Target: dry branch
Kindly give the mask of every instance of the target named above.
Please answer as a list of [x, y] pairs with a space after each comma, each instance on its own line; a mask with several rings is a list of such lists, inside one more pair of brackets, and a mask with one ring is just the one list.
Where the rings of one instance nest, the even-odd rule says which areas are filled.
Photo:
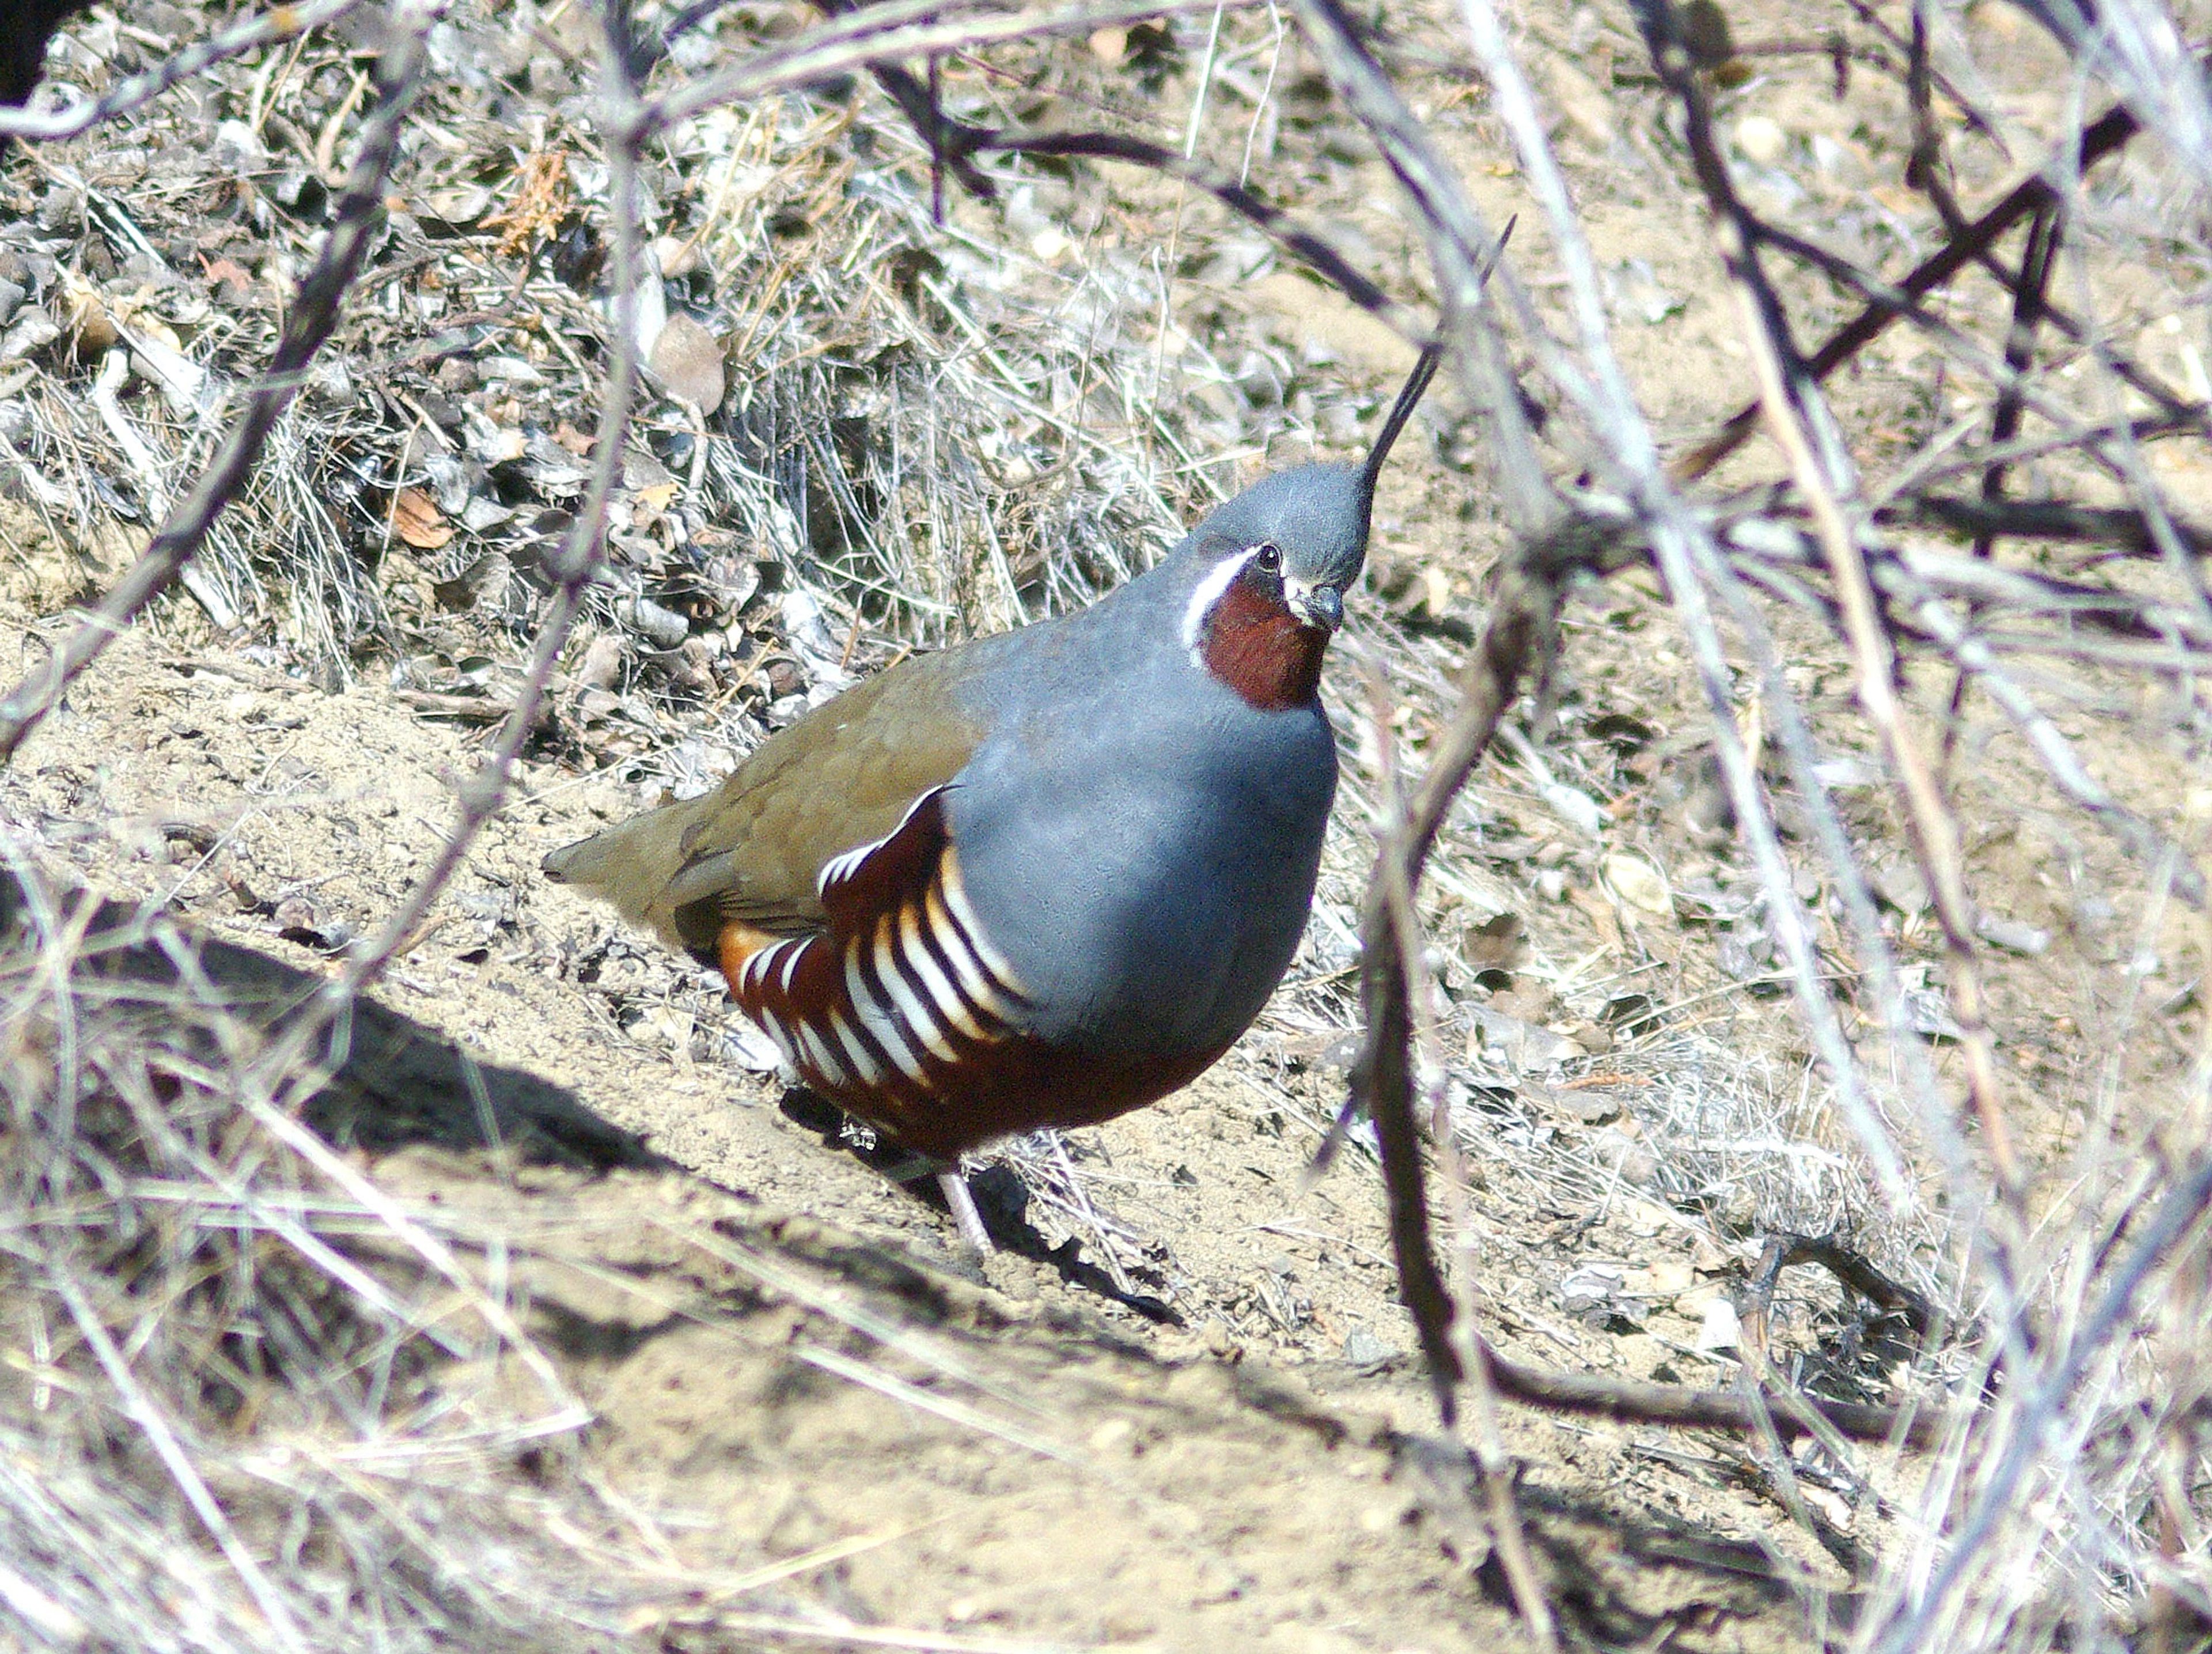
[[751, 100], [814, 83], [829, 76], [1016, 40], [1079, 33], [1201, 9], [1213, 0], [1065, 0], [1058, 5], [998, 15], [984, 12], [948, 20], [946, 0], [892, 0], [817, 26], [786, 45], [760, 53], [748, 62], [646, 101], [640, 116], [642, 130], [661, 130], [719, 106]]
[[[2040, 174], [2023, 180], [1893, 286], [1899, 301], [1918, 301], [1984, 257], [2013, 227], [2055, 207], [2057, 198], [2051, 185]], [[1823, 380], [1880, 336], [1906, 311], [1904, 302], [1877, 299], [1807, 356], [1807, 369], [1815, 380]], [[1673, 474], [1686, 483], [1705, 476], [1742, 444], [1758, 427], [1760, 408], [1753, 403], [1732, 414], [1717, 434], [1673, 461]], [[2116, 106], [2084, 130], [2064, 159], [2082, 172], [2123, 149], [2140, 130], [2132, 114]]]
[[246, 19], [165, 58], [155, 68], [124, 80], [98, 97], [80, 100], [47, 114], [23, 109], [0, 107], [0, 141], [11, 137], [44, 142], [70, 138], [139, 107], [223, 61], [276, 41], [290, 39], [332, 24], [360, 5], [362, 0], [302, 0]]

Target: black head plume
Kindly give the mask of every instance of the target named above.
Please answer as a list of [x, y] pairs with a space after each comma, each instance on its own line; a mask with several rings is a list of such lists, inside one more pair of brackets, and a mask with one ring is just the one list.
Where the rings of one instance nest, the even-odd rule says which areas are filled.
[[1376, 483], [1389, 453], [1437, 369], [1444, 346], [1437, 340], [1424, 348], [1364, 462], [1356, 466], [1340, 463], [1310, 464], [1267, 477], [1222, 506], [1200, 524], [1188, 543], [1195, 556], [1232, 556], [1264, 544], [1274, 547], [1281, 559], [1286, 586], [1310, 592], [1326, 587], [1340, 599], [1364, 567]]
[[1362, 466], [1359, 476], [1363, 493], [1370, 503], [1383, 465], [1391, 449], [1435, 374], [1441, 360], [1443, 345], [1440, 338], [1425, 344]]

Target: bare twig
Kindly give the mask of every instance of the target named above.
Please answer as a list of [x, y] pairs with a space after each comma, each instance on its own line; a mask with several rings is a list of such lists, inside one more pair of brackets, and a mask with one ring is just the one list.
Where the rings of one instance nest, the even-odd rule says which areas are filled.
[[1510, 354], [1486, 295], [1487, 278], [1502, 240], [1491, 232], [1450, 165], [1364, 44], [1360, 32], [1339, 0], [1300, 0], [1296, 9], [1303, 31], [1335, 87], [1379, 149], [1415, 211], [1441, 295], [1444, 316], [1441, 335], [1462, 341], [1459, 356], [1462, 380], [1490, 429], [1501, 508], [1516, 531], [1530, 538], [1548, 531], [1562, 512], [1538, 454], [1534, 432], [1511, 372]]
[[[1608, 341], [1604, 301], [1595, 261], [1531, 91], [1487, 0], [1462, 0], [1462, 15], [1566, 268], [1572, 312], [1589, 371], [1559, 380], [1604, 441], [1604, 453], [1656, 558], [1708, 705], [1723, 780], [1770, 904], [1770, 915], [1817, 1053], [1826, 1064], [1843, 1111], [1886, 1192], [1900, 1196], [1905, 1183], [1894, 1147], [1864, 1091], [1859, 1070], [1824, 984], [1809, 919], [1796, 893], [1754, 763], [1734, 718], [1732, 679], [1706, 594], [1708, 581], [1729, 602], [1732, 619], [1758, 646], [1782, 746], [1826, 850], [1849, 872], [1846, 837], [1820, 779], [1813, 746], [1781, 678], [1779, 662], [1709, 536], [1676, 493]], [[1884, 1012], [1896, 1026], [1905, 1026], [1901, 993], [1887, 967], [1871, 898], [1860, 881], [1846, 879], [1842, 888], [1854, 929], [1870, 952]], [[1909, 1065], [1917, 1059], [1909, 1036], [1899, 1054]]]
[[659, 131], [720, 105], [762, 97], [838, 75], [1010, 40], [1077, 33], [1214, 6], [1216, 0], [1063, 0], [1037, 9], [945, 19], [945, 0], [890, 0], [817, 27], [729, 70], [647, 101], [641, 119], [645, 131]]
[[174, 54], [153, 69], [126, 78], [97, 98], [80, 98], [65, 108], [48, 113], [0, 106], [0, 139], [13, 137], [40, 142], [70, 138], [145, 104], [217, 63], [266, 45], [325, 27], [355, 9], [362, 0], [301, 0], [243, 20]]
[[1962, 1584], [1981, 1563], [1985, 1546], [2016, 1498], [2021, 1482], [2092, 1359], [2124, 1331], [2152, 1271], [2193, 1233], [2201, 1233], [2212, 1198], [2212, 1157], [2203, 1157], [2169, 1188], [2118, 1266], [2111, 1271], [2094, 1307], [2082, 1317], [2063, 1351], [2051, 1359], [2011, 1421], [2010, 1437], [1972, 1505], [1954, 1531], [1948, 1554], [1915, 1602], [1893, 1618], [1874, 1645], [1883, 1654], [1904, 1654], [1929, 1646], [1933, 1627], [1950, 1613]]
[[362, 991], [407, 946], [464, 861], [480, 831], [503, 805], [520, 751], [537, 727], [552, 675], [587, 590], [603, 562], [606, 508], [618, 476], [639, 374], [637, 291], [646, 271], [639, 218], [638, 162], [650, 127], [632, 79], [624, 8], [611, 3], [605, 12], [600, 92], [600, 119], [609, 164], [612, 336], [592, 471], [579, 508], [547, 566], [556, 582], [530, 662], [498, 738], [477, 770], [460, 785], [459, 818], [407, 897], [318, 997], [315, 1014], [301, 1016], [255, 1065], [255, 1074], [273, 1096], [284, 1088], [295, 1093], [320, 1083], [324, 1067], [309, 1060], [309, 1052]]
[[[2013, 226], [2055, 204], [2051, 185], [2039, 175], [2023, 180], [1929, 258], [1894, 284], [1898, 293], [1916, 301], [1944, 284], [1992, 247]], [[1806, 358], [1808, 370], [1815, 381], [1824, 379], [1886, 331], [1899, 316], [1899, 306], [1880, 301], [1871, 303]], [[1679, 481], [1690, 481], [1707, 475], [1752, 435], [1761, 415], [1755, 403], [1732, 414], [1715, 436], [1674, 459], [1669, 469]], [[2083, 170], [2121, 149], [2140, 130], [2134, 117], [2124, 108], [2114, 107], [2082, 131], [2071, 159]]]
[[[2004, 1113], [1975, 950], [1972, 913], [1961, 877], [1958, 824], [1904, 723], [1895, 689], [1891, 641], [1881, 626], [1856, 515], [1863, 521], [1863, 505], [1855, 500], [1856, 481], [1810, 371], [1791, 344], [1779, 298], [1761, 271], [1753, 234], [1721, 155], [1705, 92], [1678, 46], [1655, 27], [1652, 51], [1660, 73], [1683, 104], [1698, 174], [1715, 217], [1723, 256], [1741, 299], [1745, 331], [1774, 438], [1788, 457], [1800, 491], [1808, 502], [1838, 598], [1846, 636], [1857, 662], [1859, 700], [1896, 773], [1917, 857], [1925, 873], [1949, 952], [1954, 1000], [1968, 1060], [1971, 1097], [2003, 1188], [2016, 1197], [2021, 1178]], [[1670, 10], [1663, 0], [1653, 0], [1654, 15]]]
[[[1407, 1028], [1407, 1050], [1414, 1055], [1428, 1098], [1438, 1152], [1452, 1199], [1449, 1217], [1456, 1232], [1464, 1233], [1468, 1221], [1468, 1179], [1451, 1130], [1434, 1012], [1438, 990], [1426, 964], [1426, 941], [1414, 901], [1414, 877], [1420, 859], [1413, 849], [1413, 826], [1398, 775], [1388, 680], [1376, 670], [1369, 675], [1373, 726], [1382, 761], [1376, 785], [1383, 812], [1372, 891], [1381, 903]], [[1554, 1615], [1534, 1568], [1513, 1492], [1512, 1470], [1499, 1428], [1497, 1393], [1479, 1333], [1469, 1312], [1461, 1317], [1462, 1342], [1456, 1352], [1458, 1371], [1468, 1380], [1474, 1398], [1474, 1453], [1487, 1502], [1490, 1527], [1520, 1613], [1542, 1648], [1559, 1645]], [[1413, 1116], [1414, 1099], [1408, 1082], [1403, 1097], [1370, 1098], [1370, 1105]], [[1453, 1246], [1462, 1279], [1460, 1304], [1469, 1307], [1466, 1249]], [[1385, 940], [1364, 926], [1363, 947], [1370, 952], [1382, 949]], [[1370, 1031], [1395, 1018], [1395, 1013], [1379, 1006], [1368, 1024]], [[1453, 1396], [1447, 1387], [1439, 1395], [1441, 1411], [1450, 1419]], [[1415, 1156], [1413, 1195], [1422, 1199]]]
[[1812, 1418], [1801, 1416], [1794, 1405], [1773, 1410], [1767, 1396], [1612, 1379], [1596, 1375], [1548, 1371], [1516, 1363], [1492, 1352], [1488, 1358], [1493, 1381], [1501, 1395], [1547, 1409], [1594, 1414], [1621, 1421], [1723, 1429], [1742, 1433], [1756, 1432], [1768, 1419], [1778, 1436], [1795, 1438], [1818, 1433], [1814, 1418], [1854, 1438], [1869, 1441], [1902, 1440], [1920, 1448], [1934, 1444], [1942, 1436], [1942, 1420], [1922, 1409], [1839, 1402], [1801, 1395], [1789, 1399], [1808, 1409]]

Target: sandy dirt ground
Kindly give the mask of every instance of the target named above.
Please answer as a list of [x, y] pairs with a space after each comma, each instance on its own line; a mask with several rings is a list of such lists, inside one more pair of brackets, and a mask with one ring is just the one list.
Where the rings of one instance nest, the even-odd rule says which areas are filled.
[[[528, 1473], [552, 1490], [588, 1484], [628, 1518], [605, 1542], [731, 1575], [791, 1565], [743, 1600], [773, 1606], [780, 1592], [951, 1648], [1050, 1645], [1305, 1651], [1523, 1647], [1474, 1493], [1466, 1447], [1441, 1433], [1396, 1294], [1374, 1159], [1358, 1141], [1318, 1181], [1309, 1164], [1343, 1093], [1347, 982], [1317, 945], [1277, 1006], [1219, 1067], [1160, 1106], [1019, 1157], [1037, 1193], [990, 1171], [980, 1189], [1013, 1245], [981, 1261], [961, 1250], [943, 1214], [732, 1050], [718, 984], [538, 874], [541, 854], [642, 806], [650, 790], [572, 751], [537, 757], [356, 1029], [349, 1063], [311, 1117], [383, 1187], [477, 1237], [471, 1267], [497, 1271], [592, 1423]], [[1506, 1089], [1462, 1086], [1473, 1180], [1458, 1232], [1487, 1330], [1508, 1353], [1543, 1365], [1706, 1384], [1733, 1382], [1735, 1347], [1712, 1328], [1769, 1224], [1847, 1209], [1850, 1193], [1721, 1157], [1711, 1140], [1754, 1118], [1832, 1156], [1835, 1122], [1797, 1110], [1805, 1055], [1785, 1006], [1718, 966], [1740, 854], [1694, 824], [1699, 707], [1649, 581], [1577, 599], [1561, 689], [1564, 763], [1606, 803], [1596, 837], [1565, 825], [1522, 768], [1494, 766], [1470, 794], [1470, 851], [1449, 867], [1432, 914], [1469, 1050], [1483, 1029], [1564, 1043]], [[177, 611], [118, 641], [0, 779], [0, 807], [52, 877], [173, 914], [280, 1004], [309, 992], [395, 905], [452, 821], [452, 784], [481, 751], [481, 725], [437, 715], [366, 670], [334, 694]], [[1847, 1479], [1803, 1456], [1790, 1495], [1741, 1441], [1507, 1410], [1501, 1423], [1541, 1578], [1569, 1628], [1589, 1645], [1721, 1651], [1813, 1648], [1849, 1620], [1915, 1462], [1875, 1450]], [[2049, 941], [1997, 971], [1993, 1017], [2031, 1153], [2056, 1157], [2076, 1137], [2103, 1068], [2079, 1036], [2114, 1015], [2113, 964], [2137, 934], [2116, 857], [2037, 795], [2018, 745], [1986, 712], [1968, 711], [1973, 871], [1985, 903]], [[1621, 347], [1666, 440], [1706, 429], [1751, 389], [1735, 316], [1688, 201], [1597, 87], [1606, 54], [1634, 51], [1617, 22], [1540, 6], [1528, 18], [1596, 250], [1618, 287]], [[1447, 397], [1393, 467], [1355, 639], [1414, 682], [1440, 682], [1480, 605], [1498, 531], [1453, 448], [1467, 435]], [[1893, 184], [1905, 144], [1893, 89], [1864, 76], [1838, 100], [1816, 65], [1744, 95], [1797, 147], [1762, 187], [1796, 190], [1844, 236]], [[1189, 303], [1383, 391], [1405, 349], [1300, 281], [1191, 283]], [[35, 662], [93, 566], [16, 512], [0, 661]], [[1880, 1383], [1861, 1315], [1829, 1282], [1793, 1276], [1775, 1309], [1776, 1356]], [[1316, 207], [1393, 269], [1418, 256], [1370, 157], [1336, 163]], [[2092, 696], [2079, 727], [2134, 732], [2098, 752], [2110, 784], [2169, 804], [2181, 736]], [[1906, 347], [1885, 348], [1836, 392], [1860, 425], [1918, 430], [1931, 419]], [[1469, 107], [1437, 127], [1486, 210], [1528, 205], [1498, 134]], [[1365, 867], [1371, 765], [1358, 763], [1330, 851], [1323, 897], [1341, 925]], [[2055, 99], [2026, 27], [1995, 7], [1972, 14], [2016, 105]], [[1848, 668], [1807, 644], [1801, 689], [1851, 756]], [[671, 1649], [732, 1645], [727, 1602], [633, 1627]], [[2125, 1057], [2138, 1097], [2177, 1082], [2189, 1041], [2157, 1025]], [[1894, 1264], [1940, 1265], [1948, 1241], [1938, 1220], [1869, 1241]], [[1934, 959], [1923, 897], [1900, 887], [1890, 914], [1911, 958]], [[1887, 805], [1866, 787], [1856, 827], [1894, 846]], [[1340, 709], [1360, 705], [1360, 678], [1340, 650], [1328, 690]], [[436, 1381], [455, 1394], [508, 1380], [456, 1367]], [[1674, 892], [1652, 907], [1638, 866]], [[1910, 684], [1929, 711], [1949, 685]]]

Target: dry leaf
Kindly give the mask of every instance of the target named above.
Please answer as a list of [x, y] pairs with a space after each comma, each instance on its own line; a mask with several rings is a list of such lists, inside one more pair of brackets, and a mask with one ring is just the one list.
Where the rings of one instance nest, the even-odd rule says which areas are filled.
[[1461, 952], [1468, 964], [1477, 970], [1510, 970], [1524, 958], [1528, 951], [1524, 927], [1518, 915], [1509, 910], [1480, 924], [1470, 924], [1462, 934]]
[[204, 275], [210, 284], [218, 285], [226, 289], [226, 295], [234, 299], [250, 294], [256, 283], [252, 273], [226, 256], [210, 260], [203, 259]]
[[1623, 904], [1655, 917], [1665, 917], [1672, 913], [1672, 897], [1665, 877], [1651, 862], [1638, 855], [1620, 852], [1604, 858], [1603, 876], [1612, 893]]
[[702, 325], [680, 312], [671, 313], [652, 347], [650, 368], [671, 394], [696, 406], [702, 414], [712, 414], [720, 405], [725, 392], [724, 364], [720, 344]]
[[427, 495], [416, 488], [402, 489], [393, 501], [392, 531], [404, 543], [416, 549], [438, 550], [452, 541], [454, 531]]

